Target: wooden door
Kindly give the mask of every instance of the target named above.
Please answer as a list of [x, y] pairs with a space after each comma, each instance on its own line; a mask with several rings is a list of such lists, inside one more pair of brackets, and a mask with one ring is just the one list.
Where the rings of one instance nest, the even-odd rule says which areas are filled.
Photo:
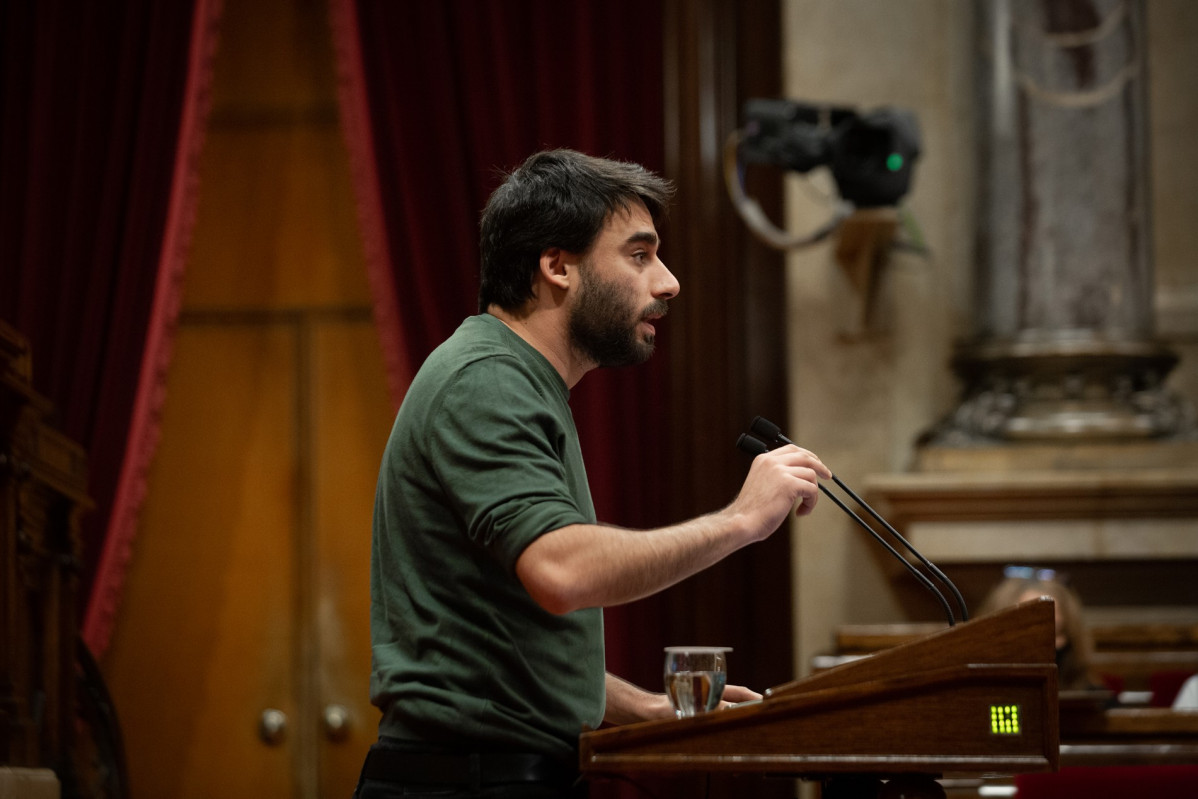
[[[390, 420], [376, 332], [364, 313], [192, 314], [184, 317], [171, 372], [159, 454], [152, 472], [135, 556], [105, 670], [124, 730], [133, 797], [348, 797], [366, 748], [375, 738], [377, 713], [368, 703], [369, 643], [368, 635], [370, 522], [375, 474]], [[283, 728], [272, 732], [263, 725], [274, 718]]]
[[[370, 523], [379, 461], [392, 421], [376, 330], [369, 322], [355, 325], [327, 325], [316, 328], [312, 343], [314, 417], [311, 484], [314, 492], [313, 581], [317, 606], [312, 609], [319, 650], [315, 665], [319, 723], [319, 797], [348, 797], [361, 767], [364, 754], [377, 735], [378, 711], [369, 704], [368, 689], [370, 661], [369, 602]], [[344, 731], [336, 727], [341, 709], [347, 711]]]
[[291, 0], [226, 3], [214, 79], [213, 108], [200, 167], [199, 207], [156, 454], [112, 642], [101, 664], [124, 731], [132, 799], [288, 797], [315, 799], [350, 796], [366, 750], [376, 736], [378, 713], [368, 705], [370, 528], [378, 463], [393, 419], [355, 218], [348, 163], [338, 123], [331, 43], [325, 4]]
[[297, 718], [295, 581], [297, 560], [294, 546], [296, 484], [292, 457], [295, 417], [294, 349], [285, 330], [257, 327], [231, 330], [202, 326], [180, 330], [168, 391], [185, 402], [168, 402], [163, 417], [162, 436], [119, 617], [104, 668], [124, 734], [133, 797], [297, 796], [297, 782], [286, 747], [267, 747], [260, 741], [256, 725], [259, 712], [270, 707]]

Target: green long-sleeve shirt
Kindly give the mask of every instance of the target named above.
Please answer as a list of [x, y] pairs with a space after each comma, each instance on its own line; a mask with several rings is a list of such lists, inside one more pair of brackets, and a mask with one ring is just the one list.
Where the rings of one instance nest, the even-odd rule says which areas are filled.
[[425, 362], [407, 392], [384, 453], [376, 492], [371, 573], [372, 702], [383, 710], [380, 735], [471, 749], [509, 749], [572, 757], [582, 726], [598, 727], [604, 712], [604, 659], [601, 609], [588, 609], [556, 617], [542, 609], [529, 596], [513, 573], [517, 558], [537, 536], [570, 524], [596, 522], [565, 383], [545, 358], [492, 315], [471, 316]]

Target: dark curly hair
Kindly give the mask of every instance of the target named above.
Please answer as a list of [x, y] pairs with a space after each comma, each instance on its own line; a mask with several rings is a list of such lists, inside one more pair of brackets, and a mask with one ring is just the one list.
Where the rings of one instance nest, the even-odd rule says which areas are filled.
[[630, 211], [637, 202], [643, 203], [656, 225], [665, 215], [674, 190], [672, 183], [637, 164], [589, 156], [573, 150], [557, 149], [535, 153], [508, 175], [489, 199], [480, 220], [481, 273], [478, 311], [483, 312], [492, 304], [509, 311], [516, 311], [532, 297], [532, 282], [542, 252], [551, 247], [582, 254], [589, 250], [610, 216], [617, 211]]

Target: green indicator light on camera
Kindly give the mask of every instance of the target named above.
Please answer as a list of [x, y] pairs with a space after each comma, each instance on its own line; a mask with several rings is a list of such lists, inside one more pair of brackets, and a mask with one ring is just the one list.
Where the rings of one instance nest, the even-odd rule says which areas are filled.
[[902, 155], [898, 153], [891, 153], [886, 160], [886, 168], [894, 173], [902, 169], [904, 164], [904, 159]]

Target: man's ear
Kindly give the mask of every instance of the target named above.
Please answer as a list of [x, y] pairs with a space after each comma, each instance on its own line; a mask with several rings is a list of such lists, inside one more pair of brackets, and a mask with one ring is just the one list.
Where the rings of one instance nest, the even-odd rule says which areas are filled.
[[552, 247], [545, 250], [541, 253], [539, 266], [541, 278], [555, 288], [566, 291], [573, 276], [573, 259], [569, 253], [558, 247]]

